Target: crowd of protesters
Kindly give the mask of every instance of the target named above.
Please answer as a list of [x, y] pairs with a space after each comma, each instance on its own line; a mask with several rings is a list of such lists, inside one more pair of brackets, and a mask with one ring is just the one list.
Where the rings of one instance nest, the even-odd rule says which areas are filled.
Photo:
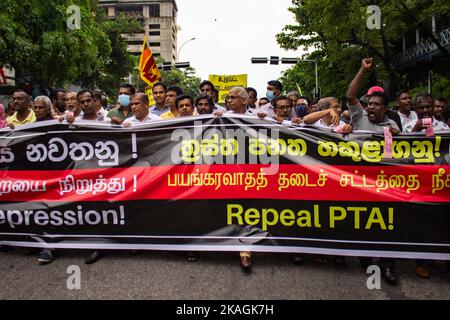
[[[136, 90], [131, 84], [121, 84], [118, 91], [117, 103], [114, 107], [108, 106], [107, 97], [100, 91], [82, 90], [78, 92], [61, 90], [56, 90], [49, 96], [39, 96], [32, 100], [29, 93], [16, 89], [7, 112], [0, 103], [0, 128], [9, 127], [11, 131], [22, 125], [42, 121], [56, 121], [72, 123], [87, 121], [96, 121], [126, 127], [183, 117], [201, 116], [210, 114], [218, 117], [229, 114], [240, 114], [244, 116], [257, 117], [287, 125], [310, 125], [332, 130], [342, 133], [349, 133], [356, 130], [372, 131], [383, 133], [387, 126], [393, 135], [423, 132], [430, 129], [434, 131], [449, 130], [450, 120], [450, 107], [445, 99], [440, 97], [435, 99], [427, 93], [422, 93], [412, 97], [408, 90], [403, 90], [397, 93], [395, 107], [389, 108], [389, 99], [383, 88], [378, 86], [370, 88], [366, 95], [358, 99], [357, 95], [362, 85], [364, 74], [374, 66], [373, 59], [367, 58], [362, 61], [360, 69], [349, 87], [347, 95], [347, 105], [343, 106], [337, 98], [326, 97], [315, 102], [293, 90], [284, 95], [281, 82], [274, 80], [268, 82], [266, 95], [258, 99], [257, 91], [252, 88], [235, 87], [230, 90], [223, 106], [218, 104], [218, 91], [210, 81], [203, 81], [200, 85], [198, 97], [194, 98], [184, 93], [182, 88], [175, 86], [166, 87], [165, 83], [159, 82], [154, 85], [152, 90], [155, 103], [150, 106], [147, 94]], [[394, 272], [395, 260], [382, 258], [379, 261], [383, 277], [388, 283], [394, 284], [398, 281]], [[431, 261], [417, 260], [416, 274], [423, 278], [428, 278]], [[240, 265], [245, 270], [250, 270], [251, 265], [251, 252], [240, 252]], [[44, 264], [49, 263], [54, 259], [54, 251], [46, 249], [39, 254], [39, 261]], [[86, 260], [86, 264], [94, 263], [105, 254], [101, 251], [95, 251]], [[373, 263], [372, 258], [360, 258], [361, 264], [364, 268]], [[305, 255], [296, 255], [292, 257], [295, 263], [303, 262]], [[326, 256], [315, 256], [316, 262], [325, 263], [329, 260]], [[333, 257], [335, 262], [340, 265], [345, 264], [345, 257]], [[191, 252], [188, 257], [188, 261], [197, 261], [197, 253]]]

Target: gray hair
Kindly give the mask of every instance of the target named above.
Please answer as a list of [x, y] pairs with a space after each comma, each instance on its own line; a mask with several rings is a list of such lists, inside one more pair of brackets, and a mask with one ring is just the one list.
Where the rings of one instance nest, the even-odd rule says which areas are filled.
[[293, 95], [294, 95], [298, 98], [296, 99], [300, 99], [301, 95], [298, 91], [291, 91], [286, 95], [289, 97]]
[[233, 91], [237, 91], [238, 95], [242, 98], [247, 99], [249, 98], [249, 96], [245, 88], [241, 87], [233, 87], [230, 91], [230, 92]]
[[46, 96], [39, 96], [34, 99], [34, 102], [43, 101], [46, 107], [50, 109], [52, 109], [52, 104], [50, 98]]
[[334, 101], [339, 102], [337, 98], [333, 97], [328, 97], [321, 99], [318, 103], [318, 110], [321, 111], [329, 109]]

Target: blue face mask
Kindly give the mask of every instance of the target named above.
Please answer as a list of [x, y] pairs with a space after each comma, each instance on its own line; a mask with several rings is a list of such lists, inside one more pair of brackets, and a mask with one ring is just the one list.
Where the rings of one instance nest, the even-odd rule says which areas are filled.
[[298, 116], [303, 118], [304, 117], [307, 115], [308, 111], [308, 109], [306, 105], [302, 104], [295, 106], [295, 110]]
[[119, 95], [118, 100], [119, 104], [124, 107], [128, 107], [129, 106], [131, 102], [130, 100], [130, 96], [129, 95], [121, 94], [123, 95]]
[[270, 100], [268, 101], [272, 101], [274, 97], [275, 97], [274, 92], [270, 91], [267, 91], [266, 93], [266, 97]]

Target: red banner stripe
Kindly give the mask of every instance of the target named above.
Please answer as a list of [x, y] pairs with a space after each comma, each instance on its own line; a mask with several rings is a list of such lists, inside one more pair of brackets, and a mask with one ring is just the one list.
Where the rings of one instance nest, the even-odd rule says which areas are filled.
[[[394, 166], [390, 167], [374, 166], [358, 167], [354, 166], [278, 165], [274, 175], [269, 175], [270, 167], [259, 165], [178, 165], [172, 166], [115, 168], [103, 169], [78, 169], [62, 171], [0, 171], [0, 202], [46, 201], [73, 202], [147, 200], [250, 199], [280, 199], [284, 200], [382, 202], [411, 202], [446, 203], [450, 202], [450, 166]], [[319, 178], [326, 177], [326, 181]]]

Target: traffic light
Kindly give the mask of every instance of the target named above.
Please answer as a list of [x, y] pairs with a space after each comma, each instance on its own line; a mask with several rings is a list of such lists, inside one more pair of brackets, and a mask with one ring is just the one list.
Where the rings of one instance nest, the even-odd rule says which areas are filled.
[[190, 66], [190, 62], [180, 62], [173, 64], [170, 62], [165, 62], [161, 64], [158, 64], [157, 67], [161, 70], [168, 71], [172, 69], [174, 67], [179, 69], [182, 68], [189, 68]]
[[279, 57], [275, 56], [271, 56], [270, 59], [270, 64], [273, 65], [278, 65], [279, 63]]
[[162, 70], [167, 71], [172, 69], [172, 64], [169, 62], [165, 62], [161, 64], [159, 64], [157, 65], [158, 69]]
[[298, 59], [296, 58], [282, 58], [282, 64], [296, 64], [298, 63]]
[[190, 62], [177, 62], [179, 63], [175, 63], [175, 68], [189, 68], [190, 66]]
[[267, 64], [268, 60], [267, 58], [252, 58], [251, 61], [254, 64]]

